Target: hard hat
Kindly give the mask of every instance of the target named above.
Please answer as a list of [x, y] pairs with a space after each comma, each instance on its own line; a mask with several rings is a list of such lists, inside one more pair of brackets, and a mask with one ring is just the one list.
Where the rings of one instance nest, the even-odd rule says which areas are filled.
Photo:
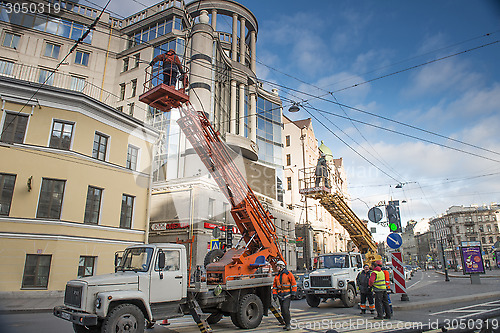
[[284, 262], [284, 261], [281, 260], [277, 262], [276, 265], [286, 266]]
[[382, 267], [383, 265], [382, 261], [380, 260], [376, 260], [375, 263], [375, 265], [377, 265]]

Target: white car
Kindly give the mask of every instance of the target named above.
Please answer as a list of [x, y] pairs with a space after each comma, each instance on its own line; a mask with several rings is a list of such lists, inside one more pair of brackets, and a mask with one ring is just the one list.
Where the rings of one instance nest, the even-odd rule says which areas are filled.
[[407, 269], [409, 268], [404, 267], [404, 274], [405, 280], [411, 280], [411, 270]]

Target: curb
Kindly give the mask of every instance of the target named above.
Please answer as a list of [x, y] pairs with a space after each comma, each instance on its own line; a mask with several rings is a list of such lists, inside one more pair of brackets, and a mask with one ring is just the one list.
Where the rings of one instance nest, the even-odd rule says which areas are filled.
[[440, 299], [432, 301], [433, 300], [425, 301], [421, 301], [406, 305], [397, 305], [393, 304], [393, 308], [396, 310], [410, 310], [424, 308], [433, 306], [437, 306], [450, 304], [454, 303], [471, 301], [484, 299], [491, 298], [495, 297], [500, 298], [500, 292], [491, 292], [489, 293], [483, 293], [479, 294], [471, 295], [458, 296]]
[[[448, 277], [453, 278], [470, 278], [470, 275], [456, 275], [448, 274]], [[487, 275], [481, 274], [480, 273], [480, 277], [483, 278], [495, 278], [500, 279], [500, 276]], [[445, 274], [444, 272], [440, 271], [435, 271], [435, 273], [439, 274], [444, 276]]]

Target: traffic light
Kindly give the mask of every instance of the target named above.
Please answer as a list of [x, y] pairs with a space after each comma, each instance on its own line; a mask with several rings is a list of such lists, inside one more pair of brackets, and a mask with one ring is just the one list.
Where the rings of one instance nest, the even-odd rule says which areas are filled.
[[230, 248], [232, 247], [233, 235], [233, 228], [232, 226], [228, 226], [226, 229], [226, 244], [228, 248]]
[[400, 217], [399, 206], [399, 201], [389, 201], [389, 203], [386, 207], [386, 214], [389, 226], [389, 228], [391, 232], [402, 233], [401, 221]]

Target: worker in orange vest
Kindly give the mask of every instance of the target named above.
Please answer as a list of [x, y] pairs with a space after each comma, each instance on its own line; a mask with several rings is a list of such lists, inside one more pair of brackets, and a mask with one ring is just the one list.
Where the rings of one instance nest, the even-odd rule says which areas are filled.
[[393, 311], [392, 306], [392, 302], [390, 298], [390, 293], [392, 293], [391, 287], [390, 274], [388, 270], [387, 269], [383, 269], [383, 270], [385, 277], [386, 287], [388, 299], [389, 307], [390, 307], [391, 315], [392, 317]]
[[171, 49], [164, 54], [161, 54], [155, 57], [150, 63], [152, 67], [156, 62], [161, 61], [163, 62], [162, 66], [163, 74], [163, 83], [170, 86], [175, 87], [179, 73], [185, 74], [185, 71], [178, 57], [173, 49]]
[[285, 267], [285, 263], [281, 260], [276, 263], [278, 271], [274, 278], [272, 293], [273, 293], [273, 298], [279, 300], [282, 315], [285, 322], [284, 330], [291, 330], [290, 322], [291, 324], [290, 306], [291, 298], [296, 294], [297, 290], [297, 284], [293, 274], [288, 271]]

